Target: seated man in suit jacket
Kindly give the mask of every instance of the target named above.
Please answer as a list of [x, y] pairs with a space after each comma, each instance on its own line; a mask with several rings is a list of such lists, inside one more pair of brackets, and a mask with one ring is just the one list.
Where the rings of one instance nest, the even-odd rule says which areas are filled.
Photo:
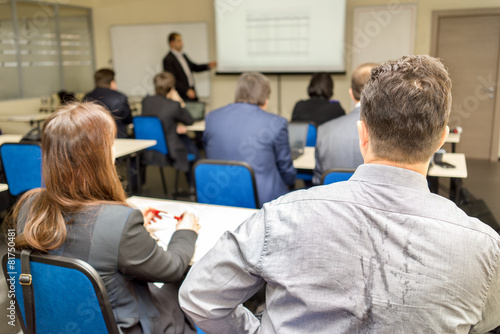
[[288, 186], [295, 184], [296, 172], [292, 162], [291, 153], [288, 136], [288, 124], [285, 118], [269, 113], [265, 111], [269, 101], [270, 87], [269, 80], [263, 75], [259, 73], [243, 73], [240, 78], [237, 85], [234, 103], [211, 112], [205, 117], [206, 127], [203, 137], [206, 155], [208, 159], [245, 161], [251, 165], [255, 172], [258, 196], [261, 205], [274, 199], [288, 192]]
[[114, 71], [110, 69], [100, 69], [94, 73], [95, 89], [84, 96], [84, 101], [95, 101], [103, 105], [109, 110], [111, 111], [117, 126], [117, 138], [127, 138], [127, 125], [132, 123], [132, 117], [127, 96], [117, 91], [116, 83], [114, 79], [115, 75]]
[[[187, 158], [187, 153], [193, 153], [198, 159], [199, 153], [193, 142], [185, 135], [187, 129], [182, 125], [178, 125], [179, 122], [190, 126], [194, 121], [192, 117], [184, 107], [184, 102], [174, 88], [175, 84], [175, 78], [170, 72], [164, 72], [156, 75], [154, 79], [154, 83], [156, 95], [152, 96], [147, 96], [142, 102], [142, 115], [147, 116], [153, 116], [159, 118], [162, 124], [168, 147], [169, 155], [173, 161], [173, 165], [175, 169], [185, 172], [190, 184], [190, 165]], [[146, 159], [154, 161], [161, 165], [167, 157], [153, 151], [147, 151], [145, 154]]]
[[199, 72], [211, 69], [216, 66], [216, 62], [211, 62], [207, 64], [198, 65], [190, 61], [190, 60], [185, 54], [181, 52], [183, 47], [183, 42], [180, 34], [175, 32], [174, 32], [169, 35], [168, 40], [171, 51], [163, 58], [163, 67], [164, 71], [172, 73], [175, 77], [176, 81], [176, 85], [175, 87], [182, 99], [186, 100], [197, 101], [198, 99], [195, 90], [192, 72]]

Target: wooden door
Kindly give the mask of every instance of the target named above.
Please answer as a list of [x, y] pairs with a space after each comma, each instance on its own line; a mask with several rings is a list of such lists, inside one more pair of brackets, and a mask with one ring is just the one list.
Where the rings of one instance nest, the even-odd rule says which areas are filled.
[[488, 11], [479, 13], [475, 10], [468, 13], [463, 11], [445, 12], [434, 13], [433, 40], [434, 50], [430, 53], [442, 59], [450, 74], [453, 84], [452, 93], [453, 97], [452, 110], [450, 117], [450, 127], [461, 126], [463, 130], [460, 142], [457, 146], [457, 152], [465, 153], [467, 159], [485, 159], [498, 160], [499, 126], [500, 119], [498, 115], [497, 88], [499, 61], [500, 35], [500, 12], [496, 13]]

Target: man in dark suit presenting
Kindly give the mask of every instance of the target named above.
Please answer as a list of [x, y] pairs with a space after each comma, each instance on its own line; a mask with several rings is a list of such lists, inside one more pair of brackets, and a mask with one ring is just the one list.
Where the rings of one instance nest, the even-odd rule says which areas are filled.
[[199, 65], [192, 62], [190, 60], [185, 54], [181, 52], [183, 47], [183, 43], [181, 35], [179, 33], [173, 32], [168, 36], [168, 42], [171, 50], [165, 57], [163, 60], [163, 70], [169, 72], [175, 76], [176, 84], [176, 89], [183, 100], [190, 101], [197, 101], [198, 99], [194, 85], [194, 80], [192, 72], [200, 72], [216, 67], [216, 62], [211, 62], [207, 64], [203, 64]]

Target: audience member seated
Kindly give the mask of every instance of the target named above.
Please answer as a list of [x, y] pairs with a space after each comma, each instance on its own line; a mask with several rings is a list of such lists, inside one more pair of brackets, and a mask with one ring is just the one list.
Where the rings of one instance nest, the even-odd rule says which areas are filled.
[[[42, 168], [45, 187], [32, 190], [25, 194], [16, 205], [10, 218], [17, 226], [16, 248], [30, 248], [43, 252], [80, 259], [90, 264], [99, 274], [104, 282], [120, 333], [197, 333], [192, 322], [180, 309], [177, 297], [178, 287], [193, 255], [199, 227], [197, 218], [191, 214], [184, 214], [179, 222], [166, 251], [158, 245], [145, 228], [158, 218], [150, 208], [143, 211], [135, 210], [128, 205], [114, 165], [114, 143], [116, 127], [110, 113], [101, 106], [93, 103], [76, 103], [65, 105], [47, 119], [42, 131]], [[152, 282], [165, 282], [161, 290]]]
[[117, 126], [117, 138], [127, 138], [127, 125], [132, 123], [132, 116], [127, 96], [117, 91], [117, 86], [114, 79], [115, 75], [114, 71], [110, 69], [100, 69], [94, 73], [95, 89], [84, 96], [83, 100], [88, 102], [95, 101], [103, 105], [110, 111], [111, 111]]
[[[500, 236], [491, 228], [477, 219], [469, 217], [450, 200], [429, 192], [426, 177], [429, 161], [437, 149], [445, 142], [449, 130], [447, 125], [451, 108], [451, 81], [441, 61], [428, 56], [408, 56], [373, 69], [361, 97], [361, 119], [358, 124], [361, 151], [365, 161], [348, 181], [296, 191], [268, 204], [247, 220], [234, 232], [226, 232], [217, 243], [190, 271], [180, 289], [180, 305], [202, 330], [211, 333], [484, 333], [500, 325]], [[266, 307], [260, 321], [240, 304], [267, 282]]]
[[312, 183], [316, 185], [320, 184], [322, 174], [332, 168], [356, 168], [364, 162], [360, 150], [358, 133], [356, 124], [360, 116], [360, 99], [361, 93], [365, 84], [369, 79], [371, 69], [378, 65], [373, 63], [367, 63], [361, 65], [356, 68], [352, 76], [349, 92], [352, 100], [356, 103], [354, 109], [348, 114], [333, 120], [327, 122], [318, 128], [315, 155], [316, 164], [313, 173], [313, 178]]
[[203, 138], [207, 159], [246, 161], [254, 168], [260, 205], [276, 198], [288, 192], [289, 186], [294, 185], [296, 176], [296, 171], [292, 163], [290, 146], [288, 136], [288, 124], [285, 118], [265, 111], [268, 105], [270, 92], [270, 84], [268, 78], [259, 73], [245, 73], [240, 76], [235, 93], [235, 102], [226, 106], [211, 112], [205, 118], [206, 126]]
[[[199, 152], [195, 144], [186, 134], [187, 131], [185, 125], [191, 125], [195, 121], [185, 107], [185, 103], [175, 89], [175, 78], [170, 72], [163, 72], [156, 75], [154, 79], [154, 83], [156, 95], [146, 97], [142, 102], [142, 115], [158, 117], [162, 123], [166, 140], [168, 145], [169, 155], [173, 162], [173, 167], [178, 170], [185, 172], [189, 183], [191, 187], [193, 186], [190, 174], [191, 168], [193, 163], [189, 163], [187, 154], [191, 153], [195, 155], [197, 160], [200, 156]], [[152, 159], [164, 159], [165, 157], [156, 156]], [[147, 152], [151, 154], [157, 152]], [[179, 122], [184, 124], [178, 124]]]
[[344, 110], [338, 101], [330, 99], [333, 95], [334, 83], [331, 77], [328, 73], [322, 72], [313, 74], [308, 89], [308, 94], [310, 99], [297, 102], [292, 113], [292, 121], [306, 121], [313, 122], [316, 127], [328, 121], [346, 114]]

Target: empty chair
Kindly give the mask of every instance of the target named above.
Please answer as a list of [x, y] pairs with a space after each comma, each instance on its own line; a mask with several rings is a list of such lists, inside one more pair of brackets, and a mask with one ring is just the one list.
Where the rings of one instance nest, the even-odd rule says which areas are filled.
[[355, 171], [355, 169], [330, 169], [323, 173], [321, 180], [321, 184], [325, 185], [337, 182], [345, 181], [349, 180]]
[[[168, 147], [162, 124], [159, 118], [151, 116], [138, 116], [133, 119], [135, 139], [150, 139], [158, 141], [156, 145], [146, 149], [146, 164], [159, 166], [164, 192], [167, 194], [166, 182], [163, 170], [163, 167], [173, 165], [168, 153]], [[177, 193], [178, 186], [179, 170], [176, 171], [175, 190]], [[192, 154], [188, 154], [187, 158], [190, 163], [195, 160], [195, 156]]]
[[211, 160], [205, 159], [197, 162], [194, 166], [194, 177], [197, 199], [199, 203], [222, 205], [249, 208], [259, 208], [259, 203], [254, 172], [252, 167], [245, 162], [237, 161]]
[[312, 123], [309, 123], [308, 128], [306, 144], [307, 147], [314, 147], [316, 146], [317, 130], [316, 126]]
[[9, 189], [10, 195], [14, 197], [18, 196], [31, 189], [37, 188], [42, 186], [42, 155], [40, 145], [33, 143], [5, 143], [0, 146], [0, 154], [4, 172]]
[[[77, 259], [45, 254], [43, 255], [33, 253], [28, 255], [30, 272], [22, 271], [21, 266], [20, 253], [16, 252], [14, 257], [4, 256], [2, 261], [4, 275], [7, 281], [7, 288], [14, 294], [17, 316], [24, 333], [33, 333], [33, 323], [37, 333], [102, 333], [118, 333], [117, 326], [103, 282], [97, 272], [87, 263]], [[30, 312], [30, 294], [23, 289], [31, 289], [34, 302], [34, 312]], [[22, 283], [20, 283], [20, 273], [23, 273]]]
[[[289, 122], [289, 132], [290, 144], [292, 152], [292, 159], [295, 159], [303, 153], [305, 147], [316, 147], [317, 129], [313, 122], [295, 121]], [[297, 172], [297, 178], [305, 181], [306, 186], [311, 186], [313, 176], [312, 172]]]

